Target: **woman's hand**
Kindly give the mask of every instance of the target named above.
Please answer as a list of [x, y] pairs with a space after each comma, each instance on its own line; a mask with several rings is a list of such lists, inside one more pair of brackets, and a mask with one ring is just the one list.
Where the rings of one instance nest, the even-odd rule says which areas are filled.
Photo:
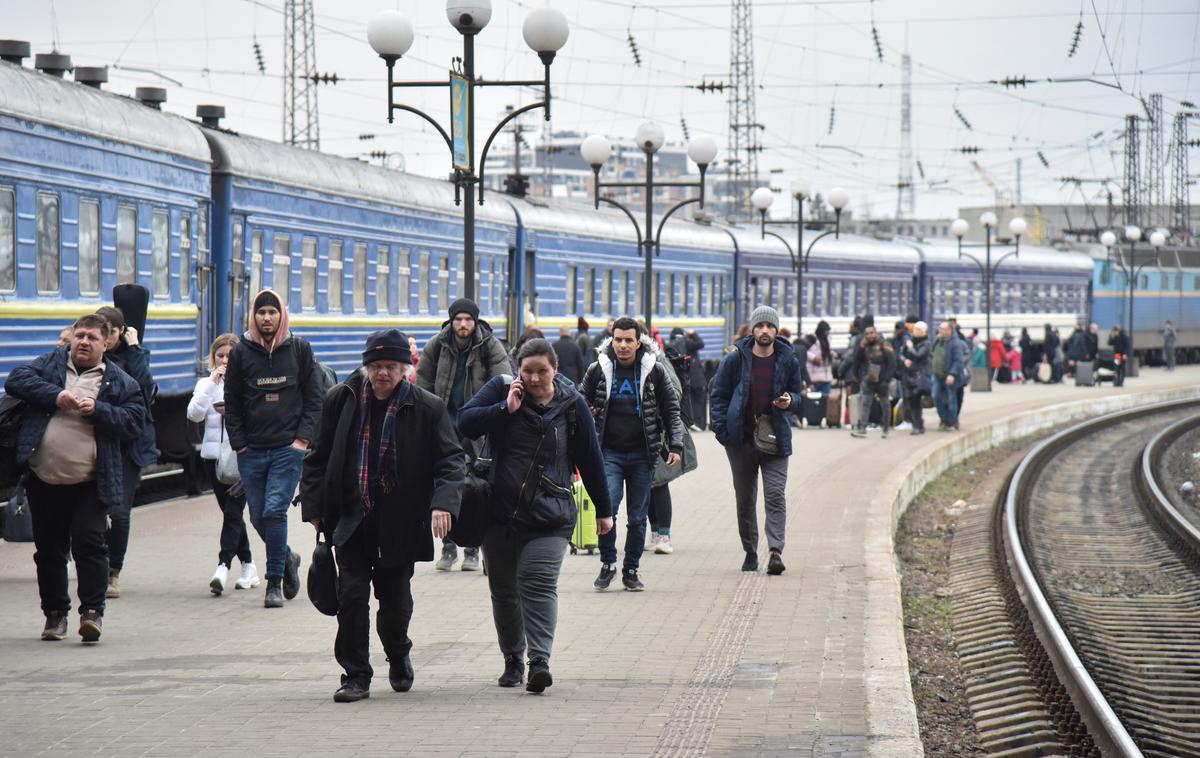
[[226, 371], [226, 365], [222, 365], [215, 368], [210, 374], [210, 380], [215, 384], [220, 384], [224, 379]]
[[507, 399], [507, 410], [509, 414], [514, 414], [520, 409], [523, 399], [523, 386], [520, 378], [515, 378], [511, 385]]

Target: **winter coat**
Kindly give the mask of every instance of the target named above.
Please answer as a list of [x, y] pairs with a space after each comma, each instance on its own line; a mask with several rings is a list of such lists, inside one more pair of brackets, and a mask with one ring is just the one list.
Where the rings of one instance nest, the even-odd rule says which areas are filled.
[[1119, 354], [1128, 357], [1129, 353], [1130, 343], [1128, 336], [1122, 331], [1113, 336], [1109, 336], [1108, 344], [1112, 349], [1115, 354]]
[[806, 350], [806, 372], [811, 382], [833, 382], [833, 365], [834, 357], [832, 351], [828, 360], [824, 359], [821, 352], [821, 343], [817, 340]]
[[1066, 355], [1067, 359], [1076, 362], [1088, 359], [1086, 357], [1088, 351], [1087, 336], [1082, 330], [1075, 330], [1068, 339], [1066, 345]]
[[576, 341], [570, 337], [560, 337], [553, 345], [558, 361], [558, 372], [564, 375], [576, 384], [580, 382], [586, 369], [582, 353]]
[[[750, 335], [735, 343], [735, 350], [724, 357], [713, 380], [710, 394], [711, 408], [711, 426], [719, 443], [725, 446], [742, 444], [747, 437], [744, 426], [745, 408], [750, 398], [754, 337]], [[787, 392], [792, 402], [786, 410], [771, 405], [770, 410], [781, 456], [792, 455], [792, 441], [791, 426], [785, 413], [801, 414], [805, 380], [804, 369], [793, 347], [782, 338], [776, 337], [774, 344], [775, 369], [772, 397], [778, 397]]]
[[[666, 459], [668, 452], [682, 453], [684, 448], [682, 420], [680, 414], [680, 397], [672, 383], [668, 367], [659, 363], [657, 346], [649, 336], [643, 334], [638, 355], [641, 383], [640, 389], [643, 430], [649, 464], [653, 467], [658, 459]], [[580, 391], [588, 405], [595, 413], [597, 436], [603, 442], [610, 390], [616, 358], [611, 346], [611, 338], [599, 345], [597, 361], [588, 368], [580, 387]]]
[[1177, 338], [1177, 331], [1172, 327], [1164, 327], [1162, 331], [1163, 343], [1163, 348], [1164, 352], [1169, 352], [1175, 349]]
[[[931, 368], [934, 378], [943, 382], [947, 376], [954, 376], [956, 381], [960, 381], [964, 373], [965, 367], [965, 342], [952, 336], [943, 343], [940, 338], [934, 340], [931, 350]], [[942, 374], [932, 369], [936, 361], [934, 357], [938, 351], [945, 351], [945, 373]]]
[[[384, 566], [434, 560], [434, 546], [431, 529], [431, 511], [443, 510], [458, 518], [466, 472], [467, 459], [442, 400], [416, 386], [410, 386], [404, 399], [399, 404], [395, 421], [392, 453], [395, 458], [396, 485], [391, 494], [381, 494], [375, 507], [378, 515], [379, 554]], [[367, 375], [360, 368], [331, 390], [322, 408], [320, 434], [311, 453], [304, 459], [300, 487], [303, 520], [322, 519], [322, 529], [335, 547], [344, 547], [361, 524], [364, 514], [359, 484], [359, 449], [361, 420], [358, 411], [358, 396]]]
[[572, 472], [577, 468], [592, 500], [598, 518], [611, 517], [612, 512], [600, 443], [591, 415], [582, 395], [567, 381], [556, 381], [555, 394], [544, 409], [537, 410], [527, 394], [516, 414], [509, 414], [507, 406], [509, 384], [500, 376], [487, 383], [460, 412], [459, 429], [466, 437], [477, 438], [487, 435], [493, 454], [491, 517], [494, 523], [511, 524], [519, 534], [569, 534], [575, 523], [577, 511], [572, 492]]
[[[121, 505], [124, 498], [124, 483], [122, 443], [136, 439], [142, 432], [147, 413], [142, 393], [136, 381], [114, 363], [106, 362], [92, 417], [95, 433], [97, 453], [95, 481], [100, 502], [110, 509]], [[41, 442], [52, 416], [57, 409], [57, 397], [65, 387], [69, 348], [64, 346], [38, 357], [31, 363], [14, 368], [5, 382], [5, 393], [26, 402], [27, 410], [21, 424], [17, 442], [17, 464], [26, 465]]]
[[215, 460], [219, 459], [220, 445], [224, 427], [224, 417], [213, 408], [215, 404], [224, 402], [224, 383], [215, 383], [208, 377], [202, 377], [197, 383], [188, 404], [186, 414], [188, 419], [193, 422], [203, 422], [203, 436], [200, 454], [202, 459]]
[[[417, 385], [448, 403], [454, 383], [457, 364], [457, 345], [451, 322], [443, 322], [442, 330], [425, 344], [417, 375]], [[495, 338], [491, 327], [486, 321], [478, 320], [475, 333], [467, 349], [464, 404], [471, 399], [487, 381], [496, 376], [512, 372], [508, 356], [502, 344]]]
[[112, 351], [105, 351], [104, 361], [116, 363], [137, 383], [142, 394], [147, 413], [140, 434], [133, 440], [127, 441], [122, 445], [123, 451], [137, 466], [144, 467], [157, 463], [159, 452], [156, 446], [156, 433], [152, 409], [158, 390], [150, 369], [150, 351], [140, 345], [128, 345], [119, 342], [117, 347]]
[[[860, 340], [856, 350], [852, 369], [850, 373], [854, 380], [862, 384], [871, 383], [877, 386], [885, 386], [896, 376], [897, 368], [897, 360], [896, 353], [889, 341], [880, 336], [876, 350]], [[878, 379], [873, 382], [869, 382], [869, 373], [871, 364], [879, 365]]]
[[708, 384], [700, 352], [706, 346], [699, 334], [690, 334], [685, 336], [686, 353], [691, 358], [689, 368], [689, 387], [704, 387]]
[[904, 358], [911, 361], [912, 365], [906, 369], [904, 383], [907, 388], [918, 389], [923, 392], [931, 392], [931, 340], [927, 337], [913, 337], [911, 341], [907, 343], [902, 353]]

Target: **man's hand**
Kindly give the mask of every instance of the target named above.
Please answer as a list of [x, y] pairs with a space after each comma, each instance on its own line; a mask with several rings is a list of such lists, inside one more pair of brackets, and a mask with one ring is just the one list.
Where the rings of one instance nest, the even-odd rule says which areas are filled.
[[239, 455], [240, 455], [247, 452], [249, 448], [248, 449], [248, 446], [240, 449], [235, 452]]
[[441, 510], [433, 510], [431, 514], [432, 530], [436, 539], [443, 539], [448, 535], [451, 528], [451, 524], [452, 520], [449, 512]]
[[310, 519], [310, 523], [314, 526], [315, 531], [319, 534], [321, 532], [321, 528], [322, 520], [319, 518]]
[[597, 533], [601, 535], [609, 533], [613, 528], [614, 521], [612, 517], [605, 517], [597, 520]]
[[778, 409], [785, 410], [790, 407], [791, 399], [789, 393], [784, 393], [773, 401], [773, 405]]
[[291, 443], [291, 447], [298, 450], [302, 451], [306, 451], [309, 446], [307, 440], [297, 438]]
[[71, 413], [76, 413], [79, 409], [79, 400], [73, 393], [67, 390], [63, 390], [58, 395], [56, 399], [56, 405], [58, 408]]
[[946, 382], [947, 386], [953, 386], [955, 383], [955, 377], [952, 375], [948, 375], [946, 378]]
[[78, 402], [79, 414], [85, 417], [89, 417], [94, 413], [96, 400], [92, 398], [84, 398]]
[[668, 467], [672, 467], [676, 465], [680, 462], [681, 458], [679, 454], [675, 452], [670, 452], [666, 460], [666, 464]]
[[510, 415], [515, 413], [520, 409], [523, 399], [523, 385], [520, 378], [515, 378], [510, 387], [507, 399], [507, 410]]

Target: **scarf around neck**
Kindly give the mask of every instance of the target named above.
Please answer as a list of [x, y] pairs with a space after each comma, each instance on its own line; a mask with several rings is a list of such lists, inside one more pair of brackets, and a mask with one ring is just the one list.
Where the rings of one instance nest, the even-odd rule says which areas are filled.
[[[376, 478], [381, 494], [390, 494], [397, 484], [394, 457], [391, 453], [394, 437], [395, 420], [400, 403], [407, 397], [410, 384], [406, 381], [401, 381], [389, 400], [381, 427], [376, 472]], [[369, 513], [374, 506], [370, 477], [369, 453], [371, 441], [370, 406], [373, 395], [370, 380], [364, 379], [358, 398], [358, 412], [360, 421], [359, 440], [359, 467], [358, 478], [364, 513]]]

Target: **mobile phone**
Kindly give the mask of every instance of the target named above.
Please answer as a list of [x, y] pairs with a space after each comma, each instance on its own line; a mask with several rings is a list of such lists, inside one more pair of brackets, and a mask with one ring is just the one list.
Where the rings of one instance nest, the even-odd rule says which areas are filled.
[[226, 406], [224, 401], [213, 402], [213, 408], [217, 410], [223, 409]]

